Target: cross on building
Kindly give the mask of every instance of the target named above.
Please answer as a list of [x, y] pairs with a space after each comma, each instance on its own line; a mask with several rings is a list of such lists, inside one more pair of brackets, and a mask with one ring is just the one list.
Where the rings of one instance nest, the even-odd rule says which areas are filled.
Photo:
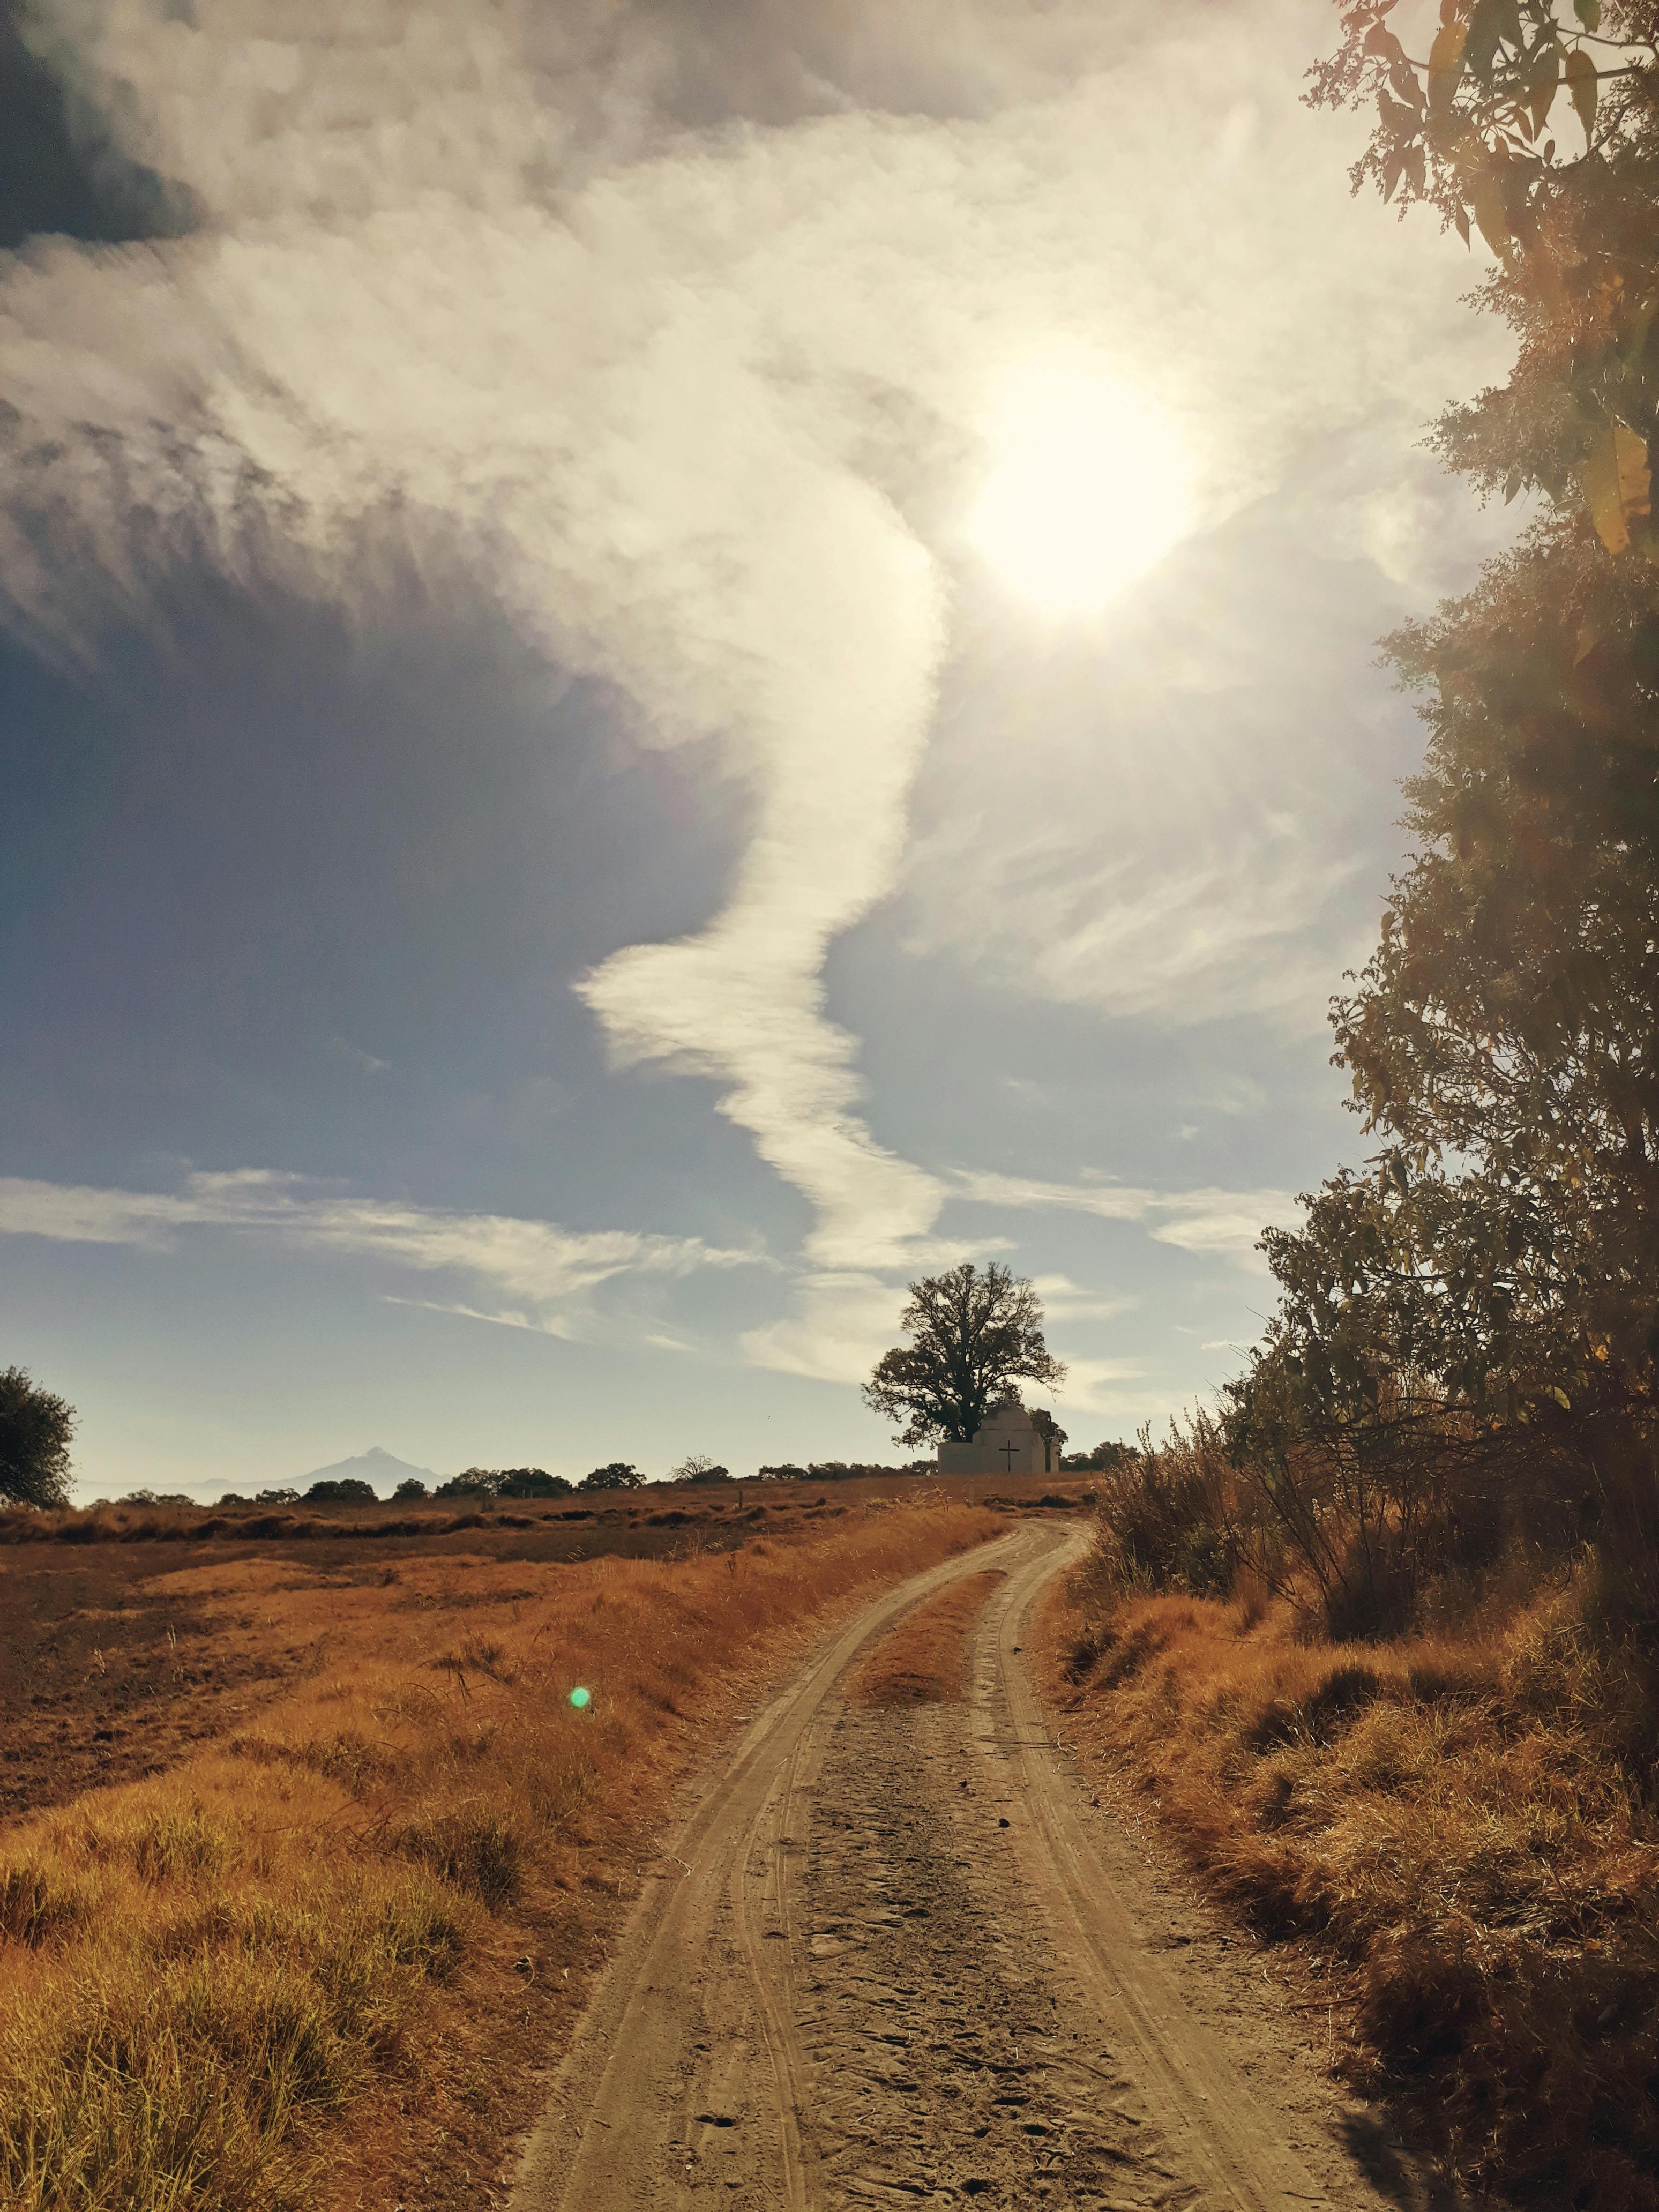
[[1013, 1457], [1017, 1455], [1018, 1447], [1011, 1440], [998, 1448], [1000, 1455], [1005, 1458], [1005, 1469], [1011, 1472]]

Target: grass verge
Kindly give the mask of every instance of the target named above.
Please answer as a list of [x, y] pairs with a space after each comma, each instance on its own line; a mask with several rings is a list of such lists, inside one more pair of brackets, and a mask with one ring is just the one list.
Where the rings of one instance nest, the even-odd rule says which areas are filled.
[[1052, 1598], [1044, 1627], [1050, 1692], [1080, 1753], [1104, 1764], [1154, 1809], [1205, 1886], [1267, 1937], [1300, 1946], [1307, 1974], [1351, 2023], [1342, 2069], [1357, 2087], [1390, 2098], [1412, 2133], [1464, 2182], [1555, 2208], [1649, 2212], [1659, 2208], [1659, 1824], [1654, 1817], [1650, 1684], [1640, 1647], [1608, 1622], [1594, 1566], [1468, 1620], [1454, 1632], [1360, 1645], [1302, 1640], [1288, 1606], [1120, 1595], [1097, 1559]]
[[878, 1644], [848, 1680], [845, 1694], [849, 1703], [871, 1706], [897, 1706], [921, 1704], [954, 1704], [966, 1701], [967, 1639], [995, 1587], [1006, 1578], [1001, 1571], [994, 1570], [957, 1579], [918, 1607]]
[[0, 2198], [12, 2212], [319, 2212], [321, 2207], [488, 2204], [507, 2134], [534, 2109], [537, 2069], [575, 2009], [664, 1818], [673, 1784], [757, 1682], [801, 1640], [868, 1594], [1003, 1530], [994, 1514], [951, 1505], [867, 1510], [801, 1538], [672, 1561], [619, 1559], [540, 1565], [455, 1553], [369, 1581], [296, 1574], [292, 1561], [242, 1558], [187, 1570], [179, 1595], [264, 1613], [279, 1635], [315, 1634], [316, 1669], [300, 1687], [166, 1776], [101, 1791], [0, 1832]]

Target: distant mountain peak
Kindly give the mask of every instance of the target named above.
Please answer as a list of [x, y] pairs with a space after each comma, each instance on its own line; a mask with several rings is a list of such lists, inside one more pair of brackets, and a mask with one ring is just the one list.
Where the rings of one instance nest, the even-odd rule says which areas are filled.
[[318, 1480], [354, 1478], [368, 1481], [373, 1485], [394, 1484], [411, 1476], [433, 1484], [441, 1480], [430, 1468], [404, 1462], [378, 1444], [356, 1455], [314, 1470], [299, 1479], [297, 1486], [302, 1490]]

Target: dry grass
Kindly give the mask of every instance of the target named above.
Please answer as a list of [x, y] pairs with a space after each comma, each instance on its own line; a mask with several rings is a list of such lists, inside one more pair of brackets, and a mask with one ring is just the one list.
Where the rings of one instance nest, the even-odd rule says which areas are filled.
[[1350, 2011], [1349, 2071], [1362, 2085], [1394, 2096], [1449, 2166], [1474, 2183], [1516, 2190], [1529, 2201], [1609, 2212], [1651, 2212], [1659, 2203], [1659, 1829], [1653, 1802], [1652, 1678], [1640, 1644], [1609, 1619], [1595, 1571], [1587, 1563], [1551, 1590], [1498, 1592], [1456, 1632], [1350, 1646], [1297, 1640], [1291, 1611], [1255, 1593], [1232, 1603], [1173, 1597], [1116, 1599], [1097, 1571], [1085, 1570], [1051, 1608], [1047, 1626], [1053, 1688], [1079, 1741], [1151, 1800], [1206, 1884], [1267, 1935], [1303, 1944], [1308, 1970]]
[[573, 1565], [429, 1551], [373, 1574], [312, 1571], [283, 1554], [206, 1557], [158, 1580], [164, 1596], [210, 1614], [234, 1614], [308, 1656], [308, 1670], [228, 1735], [162, 1776], [96, 1791], [0, 1832], [0, 2201], [14, 2212], [177, 2212], [487, 2203], [506, 2136], [534, 2107], [533, 2069], [568, 2021], [647, 1855], [676, 1778], [802, 1636], [872, 1590], [1000, 1532], [992, 1513], [944, 1504], [852, 1510], [783, 1542], [769, 1538], [672, 1560], [607, 1559]]
[[963, 1703], [966, 1697], [967, 1638], [994, 1588], [1006, 1578], [1000, 1571], [988, 1571], [956, 1581], [915, 1611], [877, 1645], [849, 1678], [844, 1692], [850, 1703], [874, 1706]]

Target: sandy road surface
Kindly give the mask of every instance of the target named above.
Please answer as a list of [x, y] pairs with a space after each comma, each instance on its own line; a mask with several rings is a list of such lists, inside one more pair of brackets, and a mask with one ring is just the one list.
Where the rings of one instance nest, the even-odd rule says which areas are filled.
[[[1046, 1734], [1019, 1648], [1031, 1601], [1080, 1540], [1077, 1530], [1030, 1526], [907, 1583], [865, 1610], [751, 1723], [654, 1870], [562, 2070], [513, 2198], [514, 2212], [617, 2212], [690, 2205], [783, 2212], [860, 2205], [973, 2204], [1120, 2212], [1174, 2205], [1200, 2212], [1370, 2212], [1419, 2203], [1417, 2188], [1377, 2143], [1364, 2167], [1363, 2121], [1253, 2021], [1248, 1968], [1191, 1954], [1125, 1856], [1130, 1846]], [[971, 1643], [968, 1705], [856, 1709], [836, 1693], [848, 1667], [919, 1601], [956, 1577], [1004, 1569]]]

